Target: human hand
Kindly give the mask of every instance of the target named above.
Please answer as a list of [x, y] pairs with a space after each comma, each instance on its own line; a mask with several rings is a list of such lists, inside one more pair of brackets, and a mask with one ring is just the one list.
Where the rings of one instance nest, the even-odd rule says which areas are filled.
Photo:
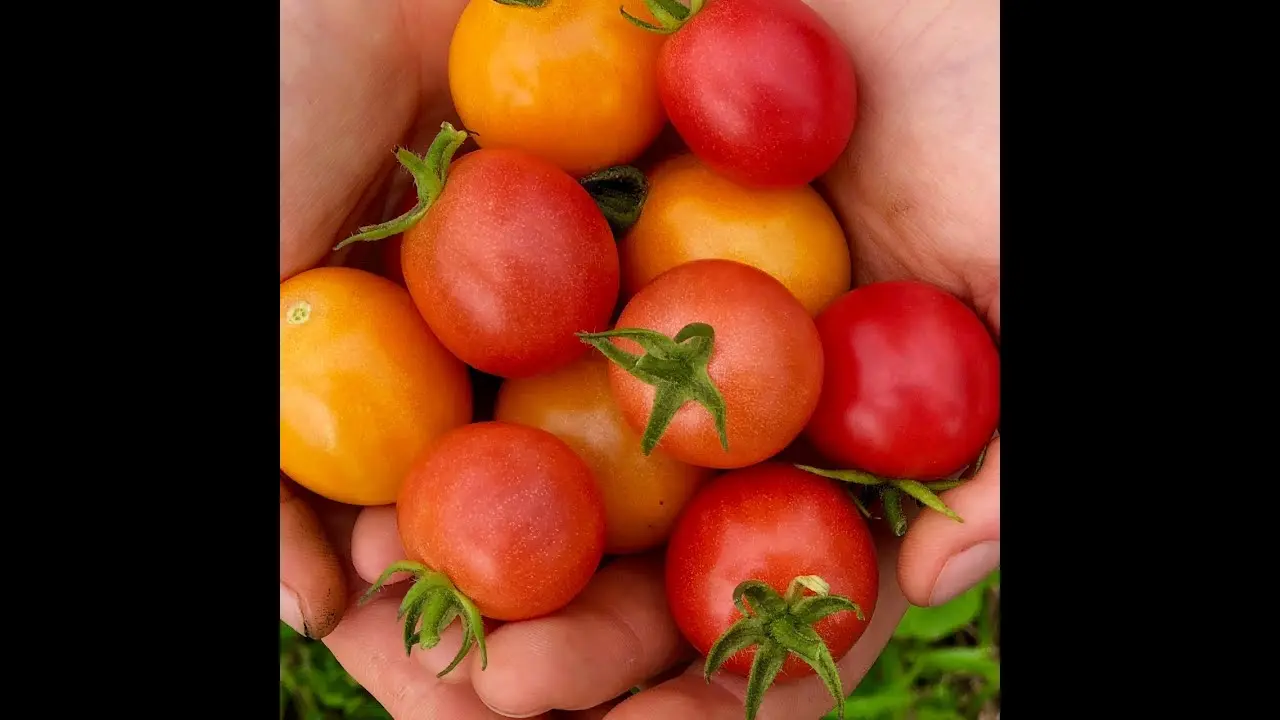
[[[851, 49], [859, 75], [860, 117], [849, 152], [824, 180], [828, 196], [849, 232], [858, 282], [917, 276], [965, 298], [999, 333], [999, 73], [999, 6], [994, 0], [889, 0], [811, 0]], [[449, 33], [463, 4], [461, 0], [366, 5], [339, 0], [307, 4], [282, 1], [282, 124], [281, 279], [319, 262], [333, 242], [381, 213], [394, 167], [388, 148], [400, 143], [419, 148], [449, 114], [444, 65]], [[478, 673], [472, 659], [441, 681], [433, 677], [459, 647], [456, 627], [434, 650], [405, 657], [396, 626], [394, 592], [352, 611], [326, 641], [344, 666], [397, 717], [495, 718], [485, 704], [512, 716], [532, 716], [552, 708], [590, 708], [581, 717], [601, 717], [614, 698], [691, 658], [665, 608], [658, 560], [646, 557], [619, 560], [602, 570], [579, 599], [555, 616], [496, 628], [489, 638], [490, 666]], [[871, 626], [839, 666], [846, 688], [853, 687], [887, 642], [909, 599], [921, 605], [941, 600], [980, 578], [999, 561], [999, 440], [995, 441], [979, 476], [942, 496], [966, 521], [962, 526], [931, 512], [918, 516], [901, 545], [882, 540], [882, 591]], [[695, 662], [689, 671], [653, 686], [612, 710], [608, 718], [741, 718], [743, 680], [719, 675], [706, 685]], [[362, 513], [352, 540], [355, 567], [366, 582], [401, 554], [391, 512], [375, 507]], [[831, 706], [825, 690], [813, 679], [773, 686], [766, 695], [760, 720], [818, 717]], [[966, 572], [953, 553], [994, 540], [994, 552]], [[293, 555], [311, 560], [321, 556], [314, 541]], [[285, 580], [286, 520], [282, 501], [282, 584]], [[963, 575], [957, 581], [941, 576], [944, 565]]]

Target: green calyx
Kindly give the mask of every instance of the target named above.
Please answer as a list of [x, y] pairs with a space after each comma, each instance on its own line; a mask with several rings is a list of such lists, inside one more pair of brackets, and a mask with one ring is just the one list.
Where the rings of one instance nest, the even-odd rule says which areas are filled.
[[649, 189], [647, 179], [639, 169], [628, 165], [620, 165], [603, 169], [580, 179], [580, 183], [593, 198], [608, 222], [615, 236], [620, 238], [638, 221]]
[[334, 247], [335, 251], [355, 242], [380, 240], [406, 231], [422, 219], [443, 190], [453, 156], [468, 137], [468, 133], [454, 128], [449, 122], [443, 122], [440, 131], [424, 156], [420, 157], [406, 148], [396, 150], [396, 156], [401, 164], [413, 177], [417, 191], [418, 201], [412, 209], [397, 218], [375, 225], [361, 227], [357, 233], [344, 240]]
[[407, 572], [414, 576], [414, 583], [403, 599], [396, 617], [404, 620], [403, 640], [406, 654], [410, 654], [415, 644], [425, 650], [435, 647], [439, 642], [441, 633], [456, 619], [460, 620], [463, 632], [463, 642], [453, 661], [436, 676], [442, 677], [452, 671], [465, 657], [474, 644], [478, 646], [481, 657], [481, 670], [488, 668], [483, 621], [479, 611], [472, 601], [460, 592], [443, 573], [436, 572], [419, 563], [401, 560], [389, 566], [359, 600], [359, 604], [364, 605], [380, 590], [391, 575], [398, 572]]
[[815, 623], [837, 612], [853, 611], [863, 623], [867, 620], [860, 607], [848, 598], [829, 594], [829, 585], [819, 576], [799, 576], [791, 582], [784, 596], [780, 596], [771, 586], [758, 580], [747, 580], [735, 588], [732, 599], [743, 616], [716, 640], [708, 652], [704, 669], [704, 678], [708, 683], [713, 675], [733, 654], [753, 646], [757, 647], [749, 674], [745, 702], [746, 720], [754, 720], [766, 691], [781, 670], [789, 653], [794, 654], [813, 668], [835, 700], [837, 715], [843, 720], [845, 695], [834, 659], [825, 643], [813, 628]]
[[[642, 436], [642, 451], [646, 456], [650, 454], [678, 411], [686, 402], [694, 401], [706, 408], [713, 418], [722, 448], [728, 450], [726, 409], [723, 397], [708, 375], [708, 366], [714, 347], [714, 329], [706, 323], [689, 323], [672, 338], [652, 330], [636, 328], [625, 328], [597, 333], [578, 333], [579, 338], [599, 351], [634, 377], [655, 387], [656, 391], [649, 420]], [[641, 346], [645, 354], [637, 355], [624, 351], [612, 342], [611, 338], [628, 338]]]
[[852, 484], [856, 487], [851, 493], [852, 499], [865, 517], [872, 518], [866, 504], [868, 499], [878, 496], [882, 503], [884, 514], [895, 536], [900, 537], [906, 533], [907, 521], [902, 506], [904, 496], [912, 498], [923, 506], [936, 511], [962, 524], [964, 520], [946, 505], [936, 494], [959, 486], [978, 472], [987, 452], [985, 446], [976, 460], [966, 471], [960, 479], [924, 483], [915, 480], [895, 478], [883, 478], [860, 470], [827, 470], [804, 465], [794, 465], [799, 469], [821, 476]]
[[646, 5], [650, 12], [659, 24], [655, 25], [635, 17], [626, 11], [625, 7], [620, 7], [621, 14], [629, 21], [641, 28], [664, 35], [674, 33], [700, 11], [704, 4], [704, 0], [691, 0], [687, 7], [678, 0], [645, 0]]
[[493, 0], [498, 3], [509, 6], [513, 6], [533, 8], [539, 8], [546, 4], [547, 0]]

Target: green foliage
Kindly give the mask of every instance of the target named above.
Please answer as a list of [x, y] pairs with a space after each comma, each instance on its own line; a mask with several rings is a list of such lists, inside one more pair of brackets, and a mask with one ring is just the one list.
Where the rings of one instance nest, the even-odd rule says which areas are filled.
[[[906, 613], [890, 644], [846, 702], [846, 717], [861, 720], [995, 720], [1000, 705], [999, 623], [999, 573], [998, 569], [987, 581], [939, 608], [912, 608]], [[280, 720], [387, 720], [390, 716], [369, 694], [347, 675], [322, 643], [302, 638], [281, 622], [280, 639]]]
[[[998, 715], [1000, 696], [999, 624], [999, 570], [982, 583], [943, 606], [935, 608], [910, 607], [897, 629], [893, 639], [846, 702], [845, 716], [865, 720], [993, 720]], [[836, 718], [834, 711], [825, 720]]]

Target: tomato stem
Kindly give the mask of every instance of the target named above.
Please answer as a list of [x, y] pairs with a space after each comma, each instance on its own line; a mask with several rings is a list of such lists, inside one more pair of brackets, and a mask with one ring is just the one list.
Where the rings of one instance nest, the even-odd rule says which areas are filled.
[[648, 183], [642, 171], [632, 166], [620, 165], [603, 169], [582, 178], [579, 182], [591, 195], [607, 220], [615, 236], [620, 238], [638, 221], [648, 194]]
[[623, 6], [619, 8], [622, 16], [640, 28], [660, 34], [672, 34], [678, 30], [702, 8], [705, 0], [691, 0], [687, 7], [678, 0], [645, 0], [647, 8], [659, 24], [655, 25], [631, 15]]
[[425, 650], [435, 647], [439, 643], [441, 634], [456, 618], [460, 621], [463, 633], [463, 643], [451, 663], [436, 676], [441, 678], [456, 668], [474, 645], [478, 645], [481, 658], [481, 670], [487, 668], [487, 656], [483, 620], [475, 604], [457, 589], [445, 574], [431, 570], [423, 564], [410, 561], [400, 561], [389, 565], [358, 601], [363, 606], [382, 588], [390, 576], [398, 572], [409, 572], [414, 578], [414, 583], [403, 599], [396, 617], [404, 620], [403, 643], [408, 655], [416, 644]]
[[754, 720], [766, 691], [783, 667], [788, 653], [795, 654], [813, 668], [835, 700], [837, 717], [844, 718], [844, 693], [835, 661], [826, 645], [812, 626], [835, 612], [852, 611], [861, 622], [868, 621], [862, 609], [849, 598], [830, 594], [830, 586], [820, 576], [799, 576], [790, 583], [784, 596], [780, 596], [774, 588], [759, 580], [748, 580], [738, 584], [733, 593], [733, 602], [742, 615], [709, 649], [704, 667], [704, 680], [708, 682], [724, 663], [737, 652], [755, 646], [755, 656], [749, 673], [745, 702], [746, 720]]
[[964, 480], [931, 482], [927, 484], [914, 480], [898, 478], [883, 478], [867, 472], [853, 469], [837, 470], [827, 470], [804, 465], [795, 465], [799, 469], [824, 477], [854, 484], [879, 495], [883, 505], [886, 518], [896, 536], [900, 537], [905, 534], [907, 523], [901, 504], [903, 494], [910, 497], [921, 505], [940, 513], [962, 524], [964, 520], [945, 504], [935, 493], [956, 487]]
[[[699, 403], [713, 416], [722, 449], [728, 450], [726, 409], [723, 397], [708, 375], [708, 366], [714, 347], [714, 329], [706, 323], [690, 323], [681, 329], [673, 339], [653, 330], [638, 328], [624, 328], [596, 333], [577, 333], [579, 338], [599, 351], [634, 377], [655, 387], [656, 391], [648, 423], [642, 435], [641, 449], [645, 456], [650, 454], [681, 407], [690, 400]], [[619, 348], [611, 338], [625, 338], [635, 341], [646, 351], [644, 355], [636, 355]]]
[[420, 157], [406, 148], [397, 149], [396, 156], [400, 163], [413, 176], [419, 201], [405, 214], [379, 224], [361, 227], [357, 233], [337, 244], [333, 249], [338, 250], [354, 242], [378, 240], [405, 232], [412, 227], [424, 217], [431, 206], [443, 191], [453, 157], [468, 137], [468, 132], [454, 129], [450, 123], [444, 121], [439, 132], [425, 155]]

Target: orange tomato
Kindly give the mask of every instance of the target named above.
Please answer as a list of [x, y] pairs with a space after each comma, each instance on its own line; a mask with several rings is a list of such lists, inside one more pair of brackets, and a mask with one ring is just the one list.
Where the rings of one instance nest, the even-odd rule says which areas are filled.
[[449, 79], [453, 102], [465, 129], [476, 133], [475, 140], [482, 148], [514, 147], [538, 154], [575, 176], [634, 160], [653, 141], [667, 121], [657, 88], [657, 57], [665, 36], [638, 28], [620, 15], [619, 4], [641, 20], [653, 21], [642, 0], [548, 0], [540, 6], [509, 5], [490, 0], [471, 0], [464, 10], [452, 36], [449, 54]]
[[813, 316], [851, 286], [851, 262], [847, 243], [839, 222], [820, 195], [809, 185], [786, 189], [753, 189], [742, 186], [714, 172], [690, 153], [659, 162], [649, 174], [650, 190], [640, 218], [620, 245], [623, 296], [628, 299], [664, 271], [697, 259], [729, 259], [759, 268], [780, 281]]
[[405, 289], [372, 273], [345, 267], [319, 267], [283, 281], [280, 290], [280, 468], [294, 481], [328, 499], [355, 505], [392, 504], [416, 457], [438, 436], [470, 421], [472, 405], [470, 380], [465, 365], [446, 350], [428, 328]]
[[604, 496], [606, 520], [606, 554], [639, 552], [664, 543], [681, 509], [712, 471], [682, 463], [655, 451], [647, 457], [642, 454], [640, 438], [623, 419], [611, 397], [607, 360], [596, 352], [548, 374], [505, 381], [499, 390], [494, 419], [534, 427], [553, 433], [571, 447], [592, 470]]

